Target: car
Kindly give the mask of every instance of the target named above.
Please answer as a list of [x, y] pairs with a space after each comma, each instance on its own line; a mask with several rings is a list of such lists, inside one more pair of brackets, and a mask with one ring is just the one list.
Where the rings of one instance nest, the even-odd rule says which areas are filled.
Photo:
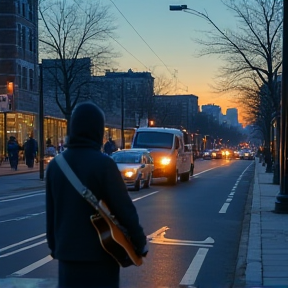
[[212, 153], [211, 155], [212, 151], [212, 150], [204, 150], [202, 156], [204, 160], [209, 160], [207, 159], [211, 160], [212, 158]]
[[240, 157], [240, 159], [245, 160], [254, 160], [255, 158], [255, 153], [253, 152], [249, 149], [244, 149], [242, 150], [241, 150], [239, 155]]
[[152, 157], [150, 153], [147, 149], [136, 149], [130, 148], [132, 149], [125, 149], [117, 151], [111, 154], [111, 158], [115, 161], [125, 183], [128, 190], [133, 190], [138, 191], [142, 188], [149, 188], [153, 177], [154, 166], [154, 162]]
[[214, 149], [213, 151], [212, 149], [211, 155], [212, 159], [222, 159], [222, 151], [219, 149]]
[[223, 150], [222, 148], [222, 159], [235, 159], [234, 151], [233, 150], [228, 148], [224, 148]]

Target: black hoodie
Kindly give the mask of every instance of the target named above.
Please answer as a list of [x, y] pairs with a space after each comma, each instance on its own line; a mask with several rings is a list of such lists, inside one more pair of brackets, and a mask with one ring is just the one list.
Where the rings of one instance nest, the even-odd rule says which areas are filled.
[[[87, 187], [94, 193], [98, 200], [103, 199], [107, 204], [111, 211], [125, 228], [126, 227], [138, 252], [142, 252], [146, 242], [146, 237], [140, 224], [136, 209], [127, 191], [126, 186], [115, 163], [111, 158], [100, 151], [103, 142], [104, 124], [105, 119], [102, 110], [95, 104], [89, 102], [85, 102], [77, 105], [72, 114], [70, 125], [70, 135], [67, 140], [66, 146], [67, 148], [62, 154], [74, 172], [85, 186]], [[96, 231], [90, 221], [90, 215], [95, 214], [94, 208], [75, 190], [60, 169], [53, 159], [47, 167], [46, 178], [46, 200], [47, 234], [48, 245], [51, 250], [51, 254], [54, 258], [65, 261], [111, 261], [111, 256], [102, 248]]]

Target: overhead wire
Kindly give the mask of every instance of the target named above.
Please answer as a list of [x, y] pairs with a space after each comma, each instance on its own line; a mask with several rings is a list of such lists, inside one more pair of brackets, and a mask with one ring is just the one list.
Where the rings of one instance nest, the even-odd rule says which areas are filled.
[[[172, 77], [173, 75], [173, 74], [168, 67], [164, 62], [156, 53], [151, 47], [145, 40], [138, 32], [135, 28], [129, 21], [116, 5], [113, 0], [110, 0], [114, 6], [122, 16], [135, 32], [147, 46], [152, 52], [160, 61], [164, 66]], [[128, 53], [131, 55], [133, 55], [130, 52]], [[126, 48], [125, 50], [127, 51]], [[136, 59], [134, 56], [133, 57]], [[122, 45], [121, 47], [123, 47]]]

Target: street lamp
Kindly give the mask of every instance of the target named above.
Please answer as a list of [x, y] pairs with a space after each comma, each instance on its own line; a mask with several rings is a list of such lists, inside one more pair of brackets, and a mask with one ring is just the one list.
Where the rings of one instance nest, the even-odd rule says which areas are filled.
[[181, 11], [187, 9], [188, 9], [187, 6], [188, 5], [170, 5], [170, 11]]
[[39, 163], [40, 165], [39, 169], [40, 173], [40, 180], [44, 180], [44, 116], [43, 97], [43, 68], [42, 64], [43, 63], [39, 64], [39, 153], [40, 159]]

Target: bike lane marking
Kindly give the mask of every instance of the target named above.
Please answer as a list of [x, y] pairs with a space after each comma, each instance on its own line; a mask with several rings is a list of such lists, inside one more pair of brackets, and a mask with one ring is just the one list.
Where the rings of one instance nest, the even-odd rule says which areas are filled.
[[198, 275], [207, 254], [209, 250], [215, 242], [212, 237], [208, 237], [202, 241], [191, 241], [187, 240], [173, 239], [165, 238], [166, 231], [169, 229], [166, 225], [153, 233], [147, 236], [147, 239], [150, 243], [168, 245], [176, 245], [199, 246], [205, 248], [199, 248], [197, 252], [178, 286], [183, 286], [183, 285], [191, 287], [195, 284]]
[[253, 161], [250, 165], [245, 168], [245, 169], [237, 179], [227, 198], [225, 202], [222, 206], [218, 213], [221, 214], [222, 214], [226, 213], [229, 206], [232, 201], [235, 194], [235, 192], [244, 174], [248, 169], [254, 163]]

